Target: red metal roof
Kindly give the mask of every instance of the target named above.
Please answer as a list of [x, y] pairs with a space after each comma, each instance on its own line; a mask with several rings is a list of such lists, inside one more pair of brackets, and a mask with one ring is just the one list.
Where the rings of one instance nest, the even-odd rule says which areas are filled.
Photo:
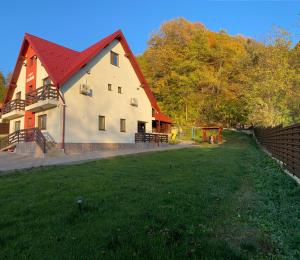
[[157, 116], [162, 119], [159, 121], [169, 120], [165, 122], [171, 122], [170, 118], [162, 114], [154, 96], [143, 75], [140, 69], [136, 59], [129, 46], [121, 30], [119, 30], [108, 36], [86, 49], [80, 52], [70, 49], [54, 43], [26, 33], [24, 38], [13, 74], [5, 100], [6, 103], [10, 100], [22, 66], [25, 54], [29, 46], [32, 46], [48, 74], [58, 89], [69, 79], [92, 59], [96, 55], [112, 42], [115, 39], [119, 40], [123, 47], [131, 64], [133, 67], [150, 101], [153, 108], [158, 112]]
[[154, 116], [155, 120], [169, 123], [172, 123], [172, 119], [164, 114], [160, 112], [157, 113], [156, 112]]

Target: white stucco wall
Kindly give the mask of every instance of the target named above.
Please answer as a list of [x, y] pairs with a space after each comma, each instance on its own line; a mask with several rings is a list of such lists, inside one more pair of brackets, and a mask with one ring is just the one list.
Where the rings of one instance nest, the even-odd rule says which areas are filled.
[[[134, 143], [134, 135], [137, 131], [137, 122], [142, 121], [146, 122], [146, 132], [152, 132], [152, 111], [151, 104], [145, 92], [141, 86], [138, 78], [128, 59], [124, 56], [125, 52], [119, 41], [115, 40], [61, 87], [61, 92], [64, 97], [66, 102], [65, 143]], [[58, 107], [35, 113], [35, 126], [38, 127], [38, 115], [47, 114], [47, 129], [44, 133], [47, 139], [60, 143], [62, 136], [62, 129], [63, 107], [61, 100]], [[22, 66], [21, 72], [13, 96], [14, 100], [16, 92], [21, 91], [23, 100], [25, 97], [26, 73], [26, 67]], [[36, 88], [42, 86], [43, 81], [48, 75], [45, 69], [38, 58], [37, 63]], [[119, 54], [119, 67], [110, 64], [110, 51], [112, 50]], [[80, 84], [86, 84], [91, 88], [92, 92], [90, 96], [79, 94]], [[98, 115], [105, 116], [106, 131], [102, 131], [98, 130]], [[24, 117], [10, 120], [10, 132], [14, 132], [14, 122], [21, 120], [21, 129], [24, 129]], [[120, 119], [126, 119], [126, 132], [120, 132]], [[130, 103], [131, 98], [137, 98], [138, 102], [138, 107], [132, 106]], [[118, 94], [118, 86], [122, 87], [122, 94]], [[108, 84], [112, 84], [112, 91], [108, 91]]]
[[46, 71], [44, 67], [41, 63], [39, 59], [37, 59], [37, 64], [36, 81], [36, 88], [38, 88], [42, 86], [43, 84], [43, 79], [48, 77], [48, 73]]
[[13, 119], [9, 121], [9, 133], [11, 133], [15, 132], [15, 123], [16, 121], [20, 121], [20, 129], [24, 129], [24, 117], [18, 117], [20, 118]]
[[[21, 99], [25, 99], [25, 94], [26, 76], [26, 67], [24, 66], [22, 66], [19, 76], [16, 83], [16, 88], [15, 88], [12, 96], [12, 100], [16, 98], [16, 93], [20, 92], [21, 90]], [[16, 121], [20, 121], [20, 128], [23, 129], [24, 127], [24, 117], [20, 117], [9, 121], [9, 133], [11, 133], [15, 131], [15, 123]]]
[[12, 96], [12, 100], [16, 98], [16, 93], [20, 92], [21, 90], [21, 99], [25, 99], [25, 94], [26, 78], [26, 67], [23, 65], [22, 65], [20, 73], [16, 83], [16, 87]]
[[[61, 142], [61, 135], [62, 130], [61, 126], [62, 122], [61, 123], [62, 117], [62, 107], [61, 103], [59, 107], [50, 109], [36, 113], [35, 114], [35, 127], [39, 126], [38, 125], [38, 116], [43, 114], [47, 114], [47, 130], [43, 132], [49, 140], [54, 140], [57, 142]], [[26, 75], [26, 67], [22, 66], [19, 77], [16, 84], [16, 87], [13, 94], [12, 99], [16, 99], [16, 93], [21, 91], [21, 99], [25, 99]], [[42, 87], [44, 78], [49, 77], [45, 69], [41, 64], [40, 60], [38, 58], [37, 61], [36, 84], [36, 88]], [[24, 129], [24, 117], [20, 117], [10, 121], [10, 133], [15, 132], [15, 121], [21, 121], [21, 129]]]
[[[115, 40], [74, 76], [61, 88], [63, 94], [66, 101], [66, 119], [65, 142], [70, 143], [134, 143], [134, 135], [137, 131], [137, 121], [146, 121], [146, 131], [151, 133], [152, 127], [152, 116], [151, 104], [144, 90], [141, 86], [138, 78], [128, 59], [124, 56], [125, 52], [119, 41]], [[119, 54], [119, 67], [110, 64], [110, 51], [112, 50]], [[106, 116], [106, 131], [98, 131], [98, 115]], [[79, 93], [80, 84], [87, 84], [92, 90], [91, 96], [87, 96]], [[120, 132], [120, 119], [126, 119], [126, 133]], [[138, 98], [138, 108], [130, 105], [130, 98]], [[122, 94], [118, 94], [118, 86], [122, 87]], [[108, 91], [108, 84], [112, 84], [112, 91]]]

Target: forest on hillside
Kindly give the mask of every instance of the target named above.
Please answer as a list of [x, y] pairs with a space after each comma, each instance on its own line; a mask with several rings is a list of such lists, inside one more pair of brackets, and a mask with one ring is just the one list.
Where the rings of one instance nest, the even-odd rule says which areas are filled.
[[300, 43], [293, 47], [288, 32], [278, 27], [274, 27], [264, 43], [242, 36], [232, 36], [223, 31], [213, 32], [205, 28], [203, 24], [190, 22], [182, 18], [178, 18], [164, 23], [157, 32], [153, 33], [148, 42], [148, 46], [144, 53], [137, 57], [143, 72], [157, 99], [163, 111], [168, 114], [180, 125], [198, 125], [212, 123], [221, 123], [227, 126], [234, 126], [238, 123], [243, 124], [252, 124], [258, 126], [273, 126], [281, 124], [287, 125], [300, 121]]

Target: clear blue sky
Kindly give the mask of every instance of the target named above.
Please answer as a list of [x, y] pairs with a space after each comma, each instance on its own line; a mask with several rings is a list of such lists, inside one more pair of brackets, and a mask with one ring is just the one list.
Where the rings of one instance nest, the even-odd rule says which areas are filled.
[[300, 1], [290, 1], [286, 0], [278, 1], [239, 1], [213, 0], [209, 1], [175, 0], [130, 1], [88, 0], [73, 1], [61, 0], [6, 0], [1, 2], [0, 29], [1, 40], [0, 57], [0, 70], [6, 74], [13, 70], [23, 36], [27, 32], [58, 43], [76, 50], [81, 50], [105, 36], [118, 29], [122, 29], [134, 53], [138, 54], [143, 52], [147, 46], [147, 42], [152, 32], [158, 29], [161, 23], [177, 17], [183, 17], [191, 21], [200, 21], [209, 29], [215, 31], [225, 28], [230, 35], [242, 34], [262, 41], [265, 34], [271, 30], [273, 24], [280, 25], [294, 34], [293, 42], [300, 41]]

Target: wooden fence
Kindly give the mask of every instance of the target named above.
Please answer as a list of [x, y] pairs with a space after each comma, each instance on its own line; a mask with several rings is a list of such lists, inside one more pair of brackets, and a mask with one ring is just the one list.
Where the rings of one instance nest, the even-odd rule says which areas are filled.
[[259, 143], [267, 149], [274, 157], [283, 162], [286, 168], [293, 174], [300, 178], [300, 124], [296, 124], [291, 126], [285, 127], [279, 126], [272, 128], [255, 128], [254, 131], [256, 137]]

